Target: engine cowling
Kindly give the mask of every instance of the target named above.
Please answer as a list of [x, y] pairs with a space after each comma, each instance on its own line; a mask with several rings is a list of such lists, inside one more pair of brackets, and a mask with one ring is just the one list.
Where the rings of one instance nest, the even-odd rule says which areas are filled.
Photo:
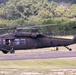
[[33, 33], [31, 33], [30, 37], [32, 38], [36, 38], [37, 36], [37, 34]]
[[45, 36], [39, 33], [26, 32], [17, 32], [19, 33], [15, 33], [14, 36], [17, 37], [26, 37], [35, 38], [41, 37]]
[[17, 37], [27, 37], [36, 38], [38, 34], [37, 33], [25, 32], [18, 32], [20, 33], [15, 33], [14, 36]]

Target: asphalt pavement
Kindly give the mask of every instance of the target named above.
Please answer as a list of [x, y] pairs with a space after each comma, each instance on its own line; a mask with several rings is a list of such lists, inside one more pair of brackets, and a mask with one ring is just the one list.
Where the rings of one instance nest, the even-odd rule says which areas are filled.
[[70, 51], [66, 52], [60, 52], [54, 51], [56, 52], [43, 52], [39, 53], [41, 52], [37, 53], [33, 53], [29, 52], [31, 53], [27, 53], [23, 52], [25, 53], [13, 54], [6, 54], [8, 55], [2, 54], [0, 56], [0, 61], [3, 60], [26, 60], [39, 59], [52, 59], [56, 58], [54, 59], [59, 58], [69, 58], [74, 57], [75, 59], [76, 55], [76, 51], [74, 51], [68, 52]]

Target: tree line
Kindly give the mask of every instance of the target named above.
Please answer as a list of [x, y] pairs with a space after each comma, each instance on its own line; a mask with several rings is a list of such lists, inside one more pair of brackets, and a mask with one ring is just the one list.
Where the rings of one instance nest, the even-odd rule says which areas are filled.
[[54, 32], [58, 31], [60, 32], [64, 31], [68, 31], [74, 26], [76, 26], [76, 4], [66, 3], [64, 2], [58, 3], [54, 1], [42, 0], [8, 0], [10, 1], [6, 2], [6, 4], [0, 4], [0, 27], [7, 27], [18, 26], [22, 26], [35, 25], [50, 24], [58, 24], [61, 26], [54, 26], [53, 28], [49, 27], [48, 28], [46, 27], [41, 28], [40, 27], [41, 31], [46, 32], [47, 29], [50, 33], [51, 31]]

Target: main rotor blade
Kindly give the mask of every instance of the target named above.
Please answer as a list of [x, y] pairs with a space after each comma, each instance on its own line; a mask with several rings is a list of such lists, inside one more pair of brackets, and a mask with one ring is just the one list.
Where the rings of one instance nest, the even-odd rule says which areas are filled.
[[0, 30], [8, 30], [8, 28], [0, 28]]
[[38, 25], [32, 26], [20, 27], [22, 26], [16, 27], [18, 26], [7, 28], [0, 28], [0, 30], [15, 30], [28, 29], [36, 29], [40, 27], [52, 26], [50, 27], [54, 26], [58, 26], [60, 24], [48, 24], [44, 25]]
[[31, 26], [34, 27], [41, 27], [52, 26], [58, 26], [60, 24], [43, 24], [45, 25], [41, 25]]
[[8, 28], [0, 28], [0, 30], [9, 30], [16, 29], [16, 27], [12, 27]]
[[54, 26], [58, 26], [60, 24], [48, 24], [44, 25], [39, 25], [31, 26], [21, 27], [17, 27], [17, 29], [36, 29], [40, 27], [52, 26], [50, 27]]

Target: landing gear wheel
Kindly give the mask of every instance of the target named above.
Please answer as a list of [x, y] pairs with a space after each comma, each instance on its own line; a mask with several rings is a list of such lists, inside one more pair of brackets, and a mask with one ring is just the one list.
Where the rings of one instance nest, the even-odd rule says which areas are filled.
[[15, 52], [15, 50], [10, 51], [11, 54], [14, 54]]
[[72, 51], [72, 49], [69, 49], [69, 51]]
[[2, 51], [2, 53], [7, 54], [9, 52], [7, 51]]
[[58, 51], [58, 47], [56, 47], [56, 51]]

